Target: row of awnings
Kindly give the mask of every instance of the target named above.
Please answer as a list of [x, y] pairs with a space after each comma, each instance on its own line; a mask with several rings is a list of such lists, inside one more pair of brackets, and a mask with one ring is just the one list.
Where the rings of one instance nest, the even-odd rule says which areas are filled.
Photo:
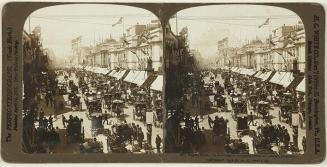
[[286, 88], [287, 87], [291, 84], [294, 79], [295, 79], [292, 72], [276, 72], [272, 78], [271, 78], [269, 82], [272, 83], [280, 85]]
[[158, 91], [162, 91], [163, 83], [163, 75], [158, 75], [157, 77], [152, 84], [151, 83], [150, 89]]
[[[262, 71], [256, 71], [252, 69], [248, 69], [236, 67], [233, 67], [229, 69], [233, 72], [245, 75], [249, 75], [259, 79], [263, 81], [266, 81], [275, 84], [280, 85], [286, 88], [293, 82], [295, 78], [294, 77], [292, 72], [282, 72]], [[305, 78], [297, 85], [296, 90], [301, 92], [305, 92]], [[221, 69], [228, 69], [230, 68], [224, 67]]]
[[303, 92], [304, 93], [305, 92], [305, 88], [306, 80], [304, 77], [302, 80], [296, 88], [296, 91]]
[[232, 66], [231, 71], [237, 73], [244, 75], [247, 75], [251, 76], [255, 74], [256, 72], [256, 70], [252, 69], [243, 68], [233, 67]]
[[[135, 84], [138, 86], [141, 86], [149, 79], [150, 75], [147, 71], [143, 71], [129, 70], [130, 71], [124, 70], [113, 70], [107, 75], [114, 78], [117, 80], [122, 80], [122, 81], [130, 83]], [[152, 80], [153, 82], [149, 84], [151, 90], [160, 91], [162, 91], [163, 81], [163, 77], [162, 75], [158, 75], [155, 80]]]
[[124, 79], [122, 78], [127, 75], [125, 74], [129, 72], [126, 70], [113, 70], [107, 75], [109, 76], [118, 79], [116, 80]]
[[98, 74], [102, 74], [105, 75], [109, 73], [110, 71], [110, 70], [106, 68], [94, 67], [92, 71], [93, 72]]
[[264, 72], [262, 71], [258, 71], [254, 76], [254, 77], [263, 80], [261, 81], [266, 81], [271, 77], [272, 73], [272, 71], [268, 71]]
[[101, 74], [105, 75], [109, 73], [110, 71], [109, 69], [105, 68], [98, 67], [86, 66], [83, 67], [82, 65], [78, 65], [78, 66], [75, 67], [79, 69], [83, 69], [83, 68], [87, 71], [99, 74]]

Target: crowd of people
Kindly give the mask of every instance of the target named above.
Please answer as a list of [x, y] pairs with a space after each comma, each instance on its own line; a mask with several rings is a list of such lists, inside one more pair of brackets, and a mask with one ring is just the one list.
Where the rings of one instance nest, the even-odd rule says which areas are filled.
[[[104, 124], [111, 125], [111, 129], [107, 132], [108, 152], [126, 152], [128, 145], [132, 145], [133, 149], [127, 151], [136, 152], [142, 150], [152, 150], [152, 128], [147, 128], [146, 132], [141, 126], [133, 122], [129, 124], [125, 119], [126, 115], [124, 111], [127, 106], [133, 106], [133, 121], [139, 120], [147, 127], [150, 125], [146, 123], [146, 112], [150, 111], [154, 113], [154, 125], [158, 125], [162, 124], [161, 93], [152, 91], [147, 87], [140, 87], [130, 83], [125, 82], [116, 79], [107, 75], [101, 75], [80, 69], [76, 69], [75, 72], [82, 95], [86, 98], [93, 95], [92, 103], [86, 99], [85, 102], [89, 113], [96, 112], [102, 114], [98, 117], [103, 128]], [[161, 142], [161, 137], [157, 134], [156, 141], [156, 146], [157, 152], [160, 152]], [[117, 121], [113, 122], [108, 120], [114, 117]], [[99, 101], [97, 103], [93, 101]]]
[[[144, 131], [140, 125], [133, 123], [128, 123], [124, 121], [120, 123], [113, 123], [110, 130], [108, 130], [107, 134], [107, 138], [108, 150], [111, 152], [127, 152], [126, 146], [131, 144], [133, 152], [137, 151], [139, 151], [142, 149], [151, 148], [152, 136], [152, 132], [151, 128], [147, 128], [146, 132]], [[158, 153], [160, 153], [162, 140], [160, 136], [158, 135], [157, 135], [155, 141], [156, 139], [156, 149]], [[143, 134], [145, 133], [146, 135]]]
[[[298, 134], [297, 129], [294, 125], [296, 122], [292, 123], [292, 112], [297, 112], [299, 109], [299, 104], [303, 102], [304, 95], [293, 88], [286, 88], [282, 86], [270, 83], [254, 77], [254, 75], [245, 75], [226, 70], [218, 69], [214, 70], [210, 69], [205, 69], [198, 72], [189, 73], [184, 76], [187, 83], [183, 85], [183, 91], [184, 95], [177, 101], [178, 104], [169, 108], [168, 112], [171, 112], [171, 121], [175, 121], [180, 123], [185, 122], [185, 125], [180, 132], [182, 143], [197, 143], [188, 141], [196, 140], [194, 135], [189, 135], [200, 129], [198, 115], [204, 116], [207, 115], [209, 127], [203, 127], [206, 134], [211, 133], [218, 136], [225, 136], [225, 138], [221, 138], [215, 143], [225, 143], [228, 150], [234, 153], [238, 151], [240, 152], [244, 151], [249, 153], [248, 144], [249, 141], [242, 141], [243, 135], [249, 135], [256, 138], [254, 147], [263, 148], [270, 151], [273, 146], [276, 146], [283, 150], [295, 152], [299, 152], [297, 145]], [[214, 121], [211, 117], [213, 112], [225, 112], [231, 114], [231, 118], [236, 125], [234, 130], [237, 131], [237, 135], [232, 140], [226, 123], [230, 120], [215, 116]], [[272, 109], [276, 109], [279, 117], [278, 121], [287, 124], [287, 128], [283, 125], [274, 123], [272, 120], [276, 114], [272, 114]], [[190, 147], [183, 147], [187, 150], [178, 149], [187, 152], [198, 152], [199, 149], [186, 149]], [[183, 115], [183, 110], [194, 110], [190, 113], [194, 116], [194, 120], [189, 114]], [[206, 139], [203, 139], [199, 145], [204, 145]], [[249, 127], [258, 127], [255, 131]], [[292, 133], [287, 129], [292, 128]], [[255, 153], [258, 148], [253, 148]], [[302, 140], [305, 142], [305, 136]], [[173, 138], [167, 138], [173, 141]]]

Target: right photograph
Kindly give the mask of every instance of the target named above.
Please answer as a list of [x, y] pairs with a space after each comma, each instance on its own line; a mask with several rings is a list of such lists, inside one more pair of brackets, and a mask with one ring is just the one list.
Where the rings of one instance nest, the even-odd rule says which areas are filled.
[[222, 154], [272, 154], [277, 155], [304, 154], [306, 149], [306, 140], [305, 63], [305, 30], [301, 18], [295, 13], [290, 10], [273, 6], [257, 5], [213, 5], [185, 9], [178, 12], [170, 18], [169, 23], [165, 28], [164, 46], [166, 79], [165, 80], [165, 99], [166, 113], [164, 147], [164, 153], [199, 153]]

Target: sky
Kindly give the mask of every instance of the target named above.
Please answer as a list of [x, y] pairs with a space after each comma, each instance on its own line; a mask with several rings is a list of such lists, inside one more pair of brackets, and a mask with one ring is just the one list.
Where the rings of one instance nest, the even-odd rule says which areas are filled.
[[[86, 4], [78, 5], [60, 5], [43, 8], [33, 12], [25, 22], [25, 26], [24, 27], [25, 31], [29, 32], [29, 26], [32, 31], [35, 26], [40, 26], [41, 28], [43, 47], [52, 49], [55, 55], [56, 59], [64, 59], [71, 54], [71, 40], [80, 36], [82, 36], [82, 46], [89, 46], [101, 41], [111, 36], [116, 39], [122, 36], [123, 30], [138, 23], [141, 24], [148, 24], [152, 20], [156, 20], [157, 18], [154, 14], [144, 9], [134, 7], [115, 5], [100, 5], [96, 4], [94, 5]], [[112, 25], [118, 21], [120, 17], [124, 17], [123, 23], [112, 28]]]
[[[272, 30], [283, 25], [293, 25], [302, 20], [293, 12], [287, 9], [277, 7], [258, 5], [214, 5], [210, 6], [196, 7], [182, 10], [177, 13], [177, 28], [179, 32], [184, 27], [188, 28], [189, 43], [190, 47], [196, 49], [200, 52], [202, 57], [210, 60], [210, 58], [217, 55], [217, 41], [229, 36], [231, 46], [239, 47], [247, 41], [252, 40], [257, 38], [263, 40], [269, 37]], [[176, 18], [172, 18], [170, 22], [172, 29], [176, 34]], [[264, 23], [270, 16], [269, 25], [266, 25], [260, 28], [257, 27]]]
[[[64, 59], [71, 54], [71, 40], [82, 35], [82, 46], [89, 46], [111, 36], [116, 39], [122, 36], [123, 30], [135, 24], [148, 24], [151, 20], [155, 20], [158, 18], [150, 12], [144, 9], [133, 7], [117, 5], [83, 4], [79, 5], [76, 4], [72, 5], [60, 5], [43, 8], [32, 13], [25, 23], [25, 29], [28, 33], [31, 26], [31, 31], [36, 25], [41, 27], [43, 47], [52, 49], [57, 59]], [[290, 10], [276, 7], [253, 5], [215, 5], [211, 6], [196, 7], [183, 10], [177, 13], [177, 27], [178, 31], [187, 26], [188, 26], [190, 47], [199, 50], [203, 58], [210, 58], [217, 55], [217, 41], [229, 36], [232, 45], [239, 46], [247, 41], [257, 37], [261, 39], [267, 38], [272, 30], [284, 24], [289, 25], [297, 24], [300, 19], [297, 15]], [[172, 31], [176, 31], [176, 17], [170, 20]], [[124, 23], [113, 27], [112, 24], [116, 23], [120, 17], [124, 17]], [[270, 18], [269, 25], [258, 28], [259, 25], [264, 23], [269, 16]]]

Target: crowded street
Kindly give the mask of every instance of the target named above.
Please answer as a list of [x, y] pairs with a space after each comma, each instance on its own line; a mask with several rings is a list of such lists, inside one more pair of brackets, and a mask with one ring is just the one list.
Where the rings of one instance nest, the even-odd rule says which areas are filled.
[[[24, 126], [23, 141], [23, 151], [27, 153], [45, 153], [49, 154], [66, 153], [82, 154], [87, 153], [102, 153], [106, 154], [115, 153], [150, 154], [163, 153], [163, 99], [162, 95], [163, 87], [162, 52], [162, 28], [159, 19], [149, 11], [127, 6], [116, 6], [117, 11], [110, 10], [106, 7], [94, 5], [96, 10], [86, 12], [83, 5], [77, 5], [76, 9], [82, 13], [75, 13], [71, 10], [62, 10], [68, 6], [56, 6], [33, 13], [33, 17], [24, 30], [24, 73], [23, 122]], [[37, 17], [41, 12], [64, 15], [73, 15], [74, 19], [79, 20], [81, 16], [105, 14], [109, 17], [98, 18], [99, 22], [111, 22], [107, 25], [101, 25], [84, 22], [71, 22], [69, 27], [65, 22], [48, 17], [52, 22], [45, 21]], [[53, 36], [53, 27], [61, 28], [63, 33], [61, 37]], [[88, 27], [83, 30], [79, 27]], [[135, 19], [136, 15], [140, 19]], [[57, 10], [66, 12], [57, 12]]]
[[[165, 84], [167, 121], [166, 119], [165, 152], [172, 153], [184, 153], [243, 154], [259, 155], [264, 154], [279, 155], [304, 154], [306, 150], [306, 134], [305, 125], [306, 121], [305, 86], [305, 57], [304, 53], [305, 35], [303, 25], [299, 18], [285, 11], [271, 10], [277, 13], [282, 12], [292, 15], [292, 19], [280, 18], [272, 19], [266, 16], [264, 11], [259, 12], [248, 7], [243, 8], [259, 19], [245, 16], [239, 16], [223, 7], [219, 10], [226, 10], [225, 14], [217, 13], [219, 7], [200, 7], [195, 10], [201, 13], [197, 15], [191, 9], [180, 11], [178, 15], [180, 19], [172, 18], [169, 23], [173, 26], [167, 28], [166, 51], [169, 66], [166, 70], [167, 76]], [[221, 24], [211, 21], [218, 16], [223, 16], [231, 19], [232, 24]], [[241, 25], [238, 20], [249, 20], [258, 25], [248, 26], [245, 21]], [[183, 19], [191, 16], [199, 20], [193, 20]], [[176, 25], [183, 27], [179, 30]]]
[[[155, 147], [157, 135], [162, 138], [163, 133], [161, 121], [156, 118], [154, 126], [148, 124], [136, 115], [135, 108], [130, 95], [121, 95], [130, 101], [123, 104], [123, 98], [113, 99], [110, 101], [114, 104], [114, 100], [122, 100], [120, 109], [122, 113], [118, 115], [112, 108], [108, 109], [104, 95], [100, 94], [99, 105], [93, 104], [87, 104], [87, 92], [82, 93], [85, 88], [73, 88], [82, 82], [76, 75], [76, 73], [69, 71], [69, 73], [64, 70], [56, 71], [57, 76], [56, 80], [60, 86], [54, 88], [54, 93], [50, 91], [53, 88], [46, 88], [49, 93], [41, 94], [38, 107], [41, 111], [35, 123], [36, 128], [45, 127], [48, 131], [55, 130], [59, 137], [54, 139], [56, 139], [55, 144], [48, 147], [44, 145], [43, 151], [54, 153], [78, 153], [82, 151], [87, 152], [101, 152], [105, 153], [116, 152], [151, 152], [156, 153], [162, 149]], [[76, 127], [70, 125], [70, 118], [76, 118], [81, 121], [80, 125]], [[100, 112], [96, 111], [90, 111], [93, 107], [100, 107]], [[75, 98], [81, 100], [76, 103]], [[68, 136], [77, 134], [82, 136]], [[78, 73], [83, 74], [81, 71], [75, 71]], [[118, 130], [121, 126], [122, 130]], [[116, 94], [119, 91], [115, 90]]]
[[[205, 72], [207, 75], [203, 77], [204, 84], [211, 85], [213, 86], [210, 90], [213, 95], [204, 96], [200, 98], [207, 99], [213, 105], [199, 113], [197, 111], [201, 109], [196, 104], [192, 104], [192, 99], [186, 101], [184, 110], [190, 113], [191, 117], [194, 121], [194, 130], [196, 125], [204, 132], [205, 140], [205, 144], [202, 143], [198, 150], [200, 152], [209, 152], [216, 153], [219, 151], [219, 147], [214, 142], [213, 134], [214, 122], [215, 117], [221, 118], [228, 123], [226, 131], [230, 141], [241, 141], [237, 144], [244, 144], [245, 148], [241, 150], [235, 147], [234, 151], [244, 151], [239, 153], [257, 154], [270, 151], [278, 154], [291, 153], [291, 150], [282, 150], [286, 144], [297, 142], [297, 148], [299, 149], [299, 153], [303, 151], [302, 139], [305, 138], [305, 131], [304, 127], [298, 128], [298, 135], [295, 136], [297, 141], [294, 141], [293, 130], [292, 126], [288, 123], [280, 119], [281, 105], [273, 105], [267, 107], [268, 117], [269, 121], [268, 121], [262, 117], [258, 110], [254, 109], [248, 97], [245, 97], [246, 109], [244, 117], [246, 117], [248, 122], [244, 122], [246, 129], [241, 130], [239, 123], [234, 117], [234, 114], [237, 109], [232, 106], [233, 93], [229, 94], [224, 85], [224, 81], [220, 73], [216, 75], [211, 72]], [[256, 143], [261, 134], [258, 133], [264, 127], [268, 127], [270, 126], [280, 128], [287, 132], [286, 136], [288, 136], [288, 141], [284, 141], [286, 137], [281, 138], [276, 142], [271, 143], [270, 149], [259, 148], [257, 145], [261, 143]], [[222, 106], [216, 95], [216, 101], [215, 96], [217, 93], [217, 88], [223, 88], [223, 91], [220, 97], [223, 99]], [[186, 126], [185, 121], [181, 122], [181, 126]], [[232, 86], [234, 90], [238, 89], [236, 85]], [[220, 148], [221, 153], [227, 151]], [[212, 85], [221, 85], [221, 87], [215, 87]], [[272, 97], [268, 95], [268, 99]], [[281, 152], [283, 151], [290, 151], [288, 152]], [[192, 97], [194, 95], [188, 95]], [[271, 133], [273, 135], [277, 134]]]
[[[304, 154], [306, 150], [306, 124], [308, 119], [306, 114], [305, 35], [304, 26], [299, 17], [288, 11], [271, 10], [276, 17], [267, 16], [264, 11], [251, 10], [253, 16], [234, 16], [234, 12], [222, 12], [236, 24], [221, 24], [209, 21], [221, 15], [216, 7], [203, 7], [198, 14], [190, 10], [184, 10], [169, 19], [167, 24], [162, 25], [159, 19], [149, 11], [125, 7], [127, 12], [118, 17], [114, 11], [102, 9], [110, 15], [110, 30], [88, 23], [90, 28], [74, 33], [67, 33], [64, 40], [58, 40], [56, 46], [49, 45], [51, 24], [34, 19], [34, 30], [23, 32], [24, 52], [23, 133], [23, 151], [27, 153], [46, 153], [50, 154], [61, 153], [120, 153], [143, 154], [172, 153], [248, 154], [255, 155], [265, 154], [276, 155]], [[142, 19], [135, 19], [130, 10], [138, 14]], [[81, 24], [77, 22], [71, 25], [77, 30]], [[251, 20], [254, 25], [248, 26], [246, 21]], [[93, 32], [94, 26], [103, 32]], [[278, 17], [280, 12], [289, 17]], [[64, 29], [69, 26], [57, 23]], [[44, 47], [41, 39], [47, 39]], [[250, 7], [244, 7], [244, 11], [249, 11]], [[238, 23], [238, 20], [243, 20], [244, 25]], [[242, 29], [243, 25], [252, 30]], [[78, 13], [75, 19], [80, 19]], [[231, 35], [235, 33], [240, 36]], [[198, 18], [194, 20], [188, 18]]]

